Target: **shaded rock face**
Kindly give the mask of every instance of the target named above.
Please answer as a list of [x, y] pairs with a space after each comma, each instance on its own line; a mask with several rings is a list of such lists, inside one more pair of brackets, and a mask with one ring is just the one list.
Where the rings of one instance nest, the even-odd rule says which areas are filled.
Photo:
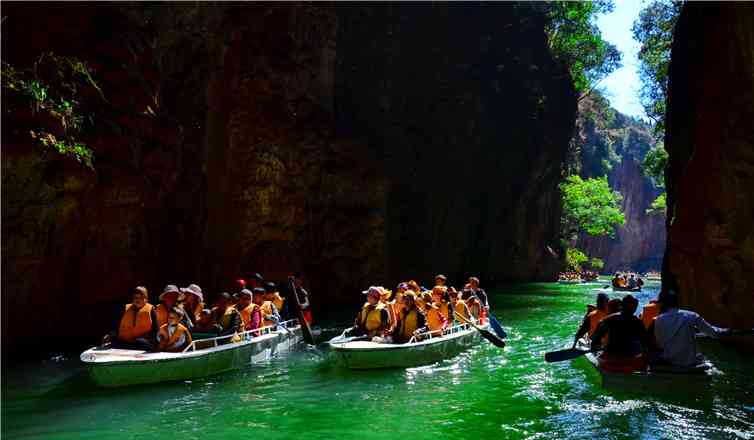
[[14, 349], [33, 344], [37, 335], [49, 334], [92, 341], [113, 327], [133, 285], [147, 284], [154, 299], [164, 284], [198, 282], [212, 298], [235, 279], [257, 271], [272, 279], [282, 280], [292, 268], [306, 272], [316, 306], [362, 299], [353, 292], [375, 283], [390, 285], [408, 276], [425, 280], [436, 270], [455, 277], [477, 272], [488, 282], [553, 278], [560, 264], [545, 248], [556, 246], [560, 210], [556, 185], [575, 113], [575, 101], [566, 69], [555, 64], [547, 52], [542, 17], [521, 6], [402, 6], [334, 8], [294, 4], [175, 4], [30, 6], [11, 3], [4, 11], [4, 61], [27, 66], [42, 50], [76, 56], [92, 64], [109, 103], [107, 121], [86, 140], [96, 153], [95, 172], [34, 146], [20, 129], [12, 133], [13, 115], [3, 115], [3, 348]]
[[671, 164], [667, 173], [668, 195], [668, 243], [663, 270], [663, 284], [678, 289], [684, 306], [696, 309], [714, 324], [744, 328], [754, 327], [754, 124], [754, 6], [744, 3], [689, 3], [684, 8], [676, 27], [670, 68], [666, 142]]
[[625, 223], [617, 229], [615, 237], [594, 237], [583, 233], [577, 240], [576, 247], [583, 250], [590, 256], [601, 258], [604, 262], [603, 274], [623, 270], [647, 271], [660, 269], [665, 246], [666, 236], [664, 225], [664, 216], [660, 214], [647, 214], [647, 210], [662, 190], [654, 186], [651, 180], [642, 173], [641, 162], [646, 153], [655, 143], [649, 126], [617, 112], [607, 115], [597, 110], [598, 105], [588, 96], [579, 102], [579, 116], [576, 123], [576, 133], [572, 142], [576, 157], [568, 160], [575, 163], [573, 171], [585, 178], [607, 175], [610, 186], [623, 196], [621, 208], [625, 216]]

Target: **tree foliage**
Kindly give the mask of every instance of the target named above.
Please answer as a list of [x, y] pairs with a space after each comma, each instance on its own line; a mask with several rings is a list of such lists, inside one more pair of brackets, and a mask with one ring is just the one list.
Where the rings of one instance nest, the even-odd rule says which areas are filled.
[[651, 203], [650, 208], [647, 209], [646, 212], [648, 215], [657, 214], [666, 214], [667, 211], [666, 194], [667, 193], [663, 192]]
[[70, 156], [89, 167], [93, 167], [93, 153], [80, 139], [86, 131], [94, 126], [94, 107], [106, 101], [101, 90], [91, 75], [91, 69], [83, 62], [75, 58], [59, 56], [48, 52], [40, 55], [32, 66], [20, 71], [6, 62], [2, 62], [2, 86], [3, 112], [11, 116], [17, 113], [30, 112], [34, 121], [28, 129], [29, 136], [39, 144], [61, 154]]
[[660, 137], [664, 134], [668, 75], [674, 28], [682, 7], [683, 2], [667, 0], [654, 0], [645, 7], [640, 13], [632, 28], [633, 36], [641, 45], [638, 55], [640, 62], [640, 79], [642, 84], [640, 92], [640, 97], [647, 116], [655, 122], [655, 136]]
[[602, 79], [621, 66], [621, 54], [614, 45], [602, 39], [601, 33], [594, 20], [597, 15], [612, 11], [613, 7], [612, 0], [599, 0], [597, 1], [552, 1], [546, 3], [546, 12], [548, 20], [546, 30], [551, 50], [555, 57], [563, 61], [568, 65], [575, 88], [581, 97], [586, 96]]
[[574, 247], [566, 249], [566, 255], [565, 259], [567, 271], [568, 270], [579, 272], [583, 271], [582, 270], [582, 264], [586, 263], [590, 259], [580, 250]]
[[641, 164], [642, 172], [653, 181], [654, 185], [659, 188], [664, 188], [665, 170], [667, 166], [669, 158], [667, 151], [665, 149], [663, 144], [658, 144], [647, 152]]
[[590, 260], [589, 264], [592, 269], [596, 270], [600, 270], [604, 268], [604, 261], [599, 258], [595, 257]]
[[562, 231], [568, 236], [573, 236], [583, 231], [590, 235], [597, 236], [607, 235], [613, 238], [617, 227], [624, 224], [625, 218], [620, 206], [623, 197], [617, 192], [612, 190], [609, 185], [606, 176], [582, 180], [577, 174], [569, 177], [560, 185], [563, 206]]

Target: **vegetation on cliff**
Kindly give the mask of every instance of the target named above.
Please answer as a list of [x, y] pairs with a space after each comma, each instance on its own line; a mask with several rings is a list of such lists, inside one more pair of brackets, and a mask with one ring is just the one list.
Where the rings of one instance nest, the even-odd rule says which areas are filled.
[[92, 77], [90, 66], [76, 58], [60, 56], [47, 52], [41, 54], [30, 67], [18, 70], [8, 63], [2, 61], [2, 89], [3, 111], [8, 118], [18, 123], [14, 128], [23, 131], [40, 145], [64, 155], [72, 157], [92, 169], [94, 156], [92, 152], [81, 139], [95, 124], [94, 109], [105, 100], [103, 93]]

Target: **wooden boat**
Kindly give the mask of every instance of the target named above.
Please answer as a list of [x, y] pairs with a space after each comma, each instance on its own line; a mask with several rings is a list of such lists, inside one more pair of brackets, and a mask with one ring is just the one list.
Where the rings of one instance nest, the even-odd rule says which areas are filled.
[[[677, 367], [669, 365], [660, 365], [650, 366], [647, 370], [637, 371], [630, 373], [621, 373], [607, 372], [600, 368], [598, 359], [599, 353], [588, 353], [584, 355], [588, 361], [597, 371], [600, 375], [601, 385], [605, 388], [617, 389], [640, 393], [664, 393], [697, 392], [707, 388], [710, 384], [713, 375], [716, 371], [713, 365], [707, 360], [694, 367], [689, 368]], [[590, 350], [590, 344], [587, 339], [581, 339], [576, 347], [583, 350]]]
[[[403, 344], [381, 343], [363, 340], [353, 341], [343, 335], [331, 339], [328, 344], [337, 363], [351, 369], [369, 369], [414, 367], [429, 364], [458, 355], [476, 343], [480, 338], [479, 333], [468, 324], [457, 324], [447, 330], [445, 334], [441, 336], [432, 335], [428, 332], [412, 338], [408, 343]], [[479, 324], [480, 328], [489, 329], [489, 323], [483, 325]]]
[[231, 339], [237, 339], [235, 335], [195, 340], [182, 352], [175, 353], [120, 349], [94, 347], [82, 353], [80, 359], [87, 367], [90, 376], [97, 385], [104, 387], [114, 387], [182, 380], [203, 377], [241, 368], [251, 363], [266, 360], [278, 353], [289, 350], [302, 340], [301, 329], [296, 319], [280, 323], [277, 328], [270, 326], [238, 334], [240, 341], [231, 343]]
[[612, 290], [616, 292], [624, 292], [622, 291], [629, 292], [637, 292], [642, 290], [641, 286], [632, 287], [634, 288], [624, 287], [612, 286]]

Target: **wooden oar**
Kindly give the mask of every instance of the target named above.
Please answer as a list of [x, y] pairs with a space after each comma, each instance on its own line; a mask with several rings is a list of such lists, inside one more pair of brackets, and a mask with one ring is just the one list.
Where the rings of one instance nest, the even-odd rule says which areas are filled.
[[573, 348], [568, 349], [545, 353], [545, 359], [547, 363], [559, 362], [576, 358], [588, 353], [595, 352], [590, 350], [584, 350]]
[[301, 325], [302, 333], [303, 337], [306, 342], [311, 345], [316, 345], [315, 340], [308, 323], [305, 319], [304, 316], [295, 286], [294, 282], [291, 278], [290, 284], [292, 291], [297, 307], [297, 311], [300, 327]]
[[486, 339], [491, 343], [496, 346], [500, 348], [504, 348], [506, 344], [505, 341], [500, 338], [496, 335], [489, 331], [481, 328], [471, 321], [466, 319], [464, 316], [457, 312], [454, 312], [456, 316], [464, 322], [471, 325], [475, 329]]

